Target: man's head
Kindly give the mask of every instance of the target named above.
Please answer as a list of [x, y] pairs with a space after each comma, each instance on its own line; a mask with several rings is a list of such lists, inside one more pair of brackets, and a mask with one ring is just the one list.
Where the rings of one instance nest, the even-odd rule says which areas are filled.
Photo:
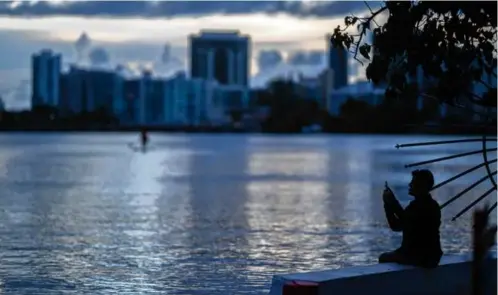
[[415, 197], [427, 195], [430, 191], [434, 185], [434, 178], [432, 172], [426, 169], [416, 170], [412, 171], [412, 179], [409, 185], [409, 194]]

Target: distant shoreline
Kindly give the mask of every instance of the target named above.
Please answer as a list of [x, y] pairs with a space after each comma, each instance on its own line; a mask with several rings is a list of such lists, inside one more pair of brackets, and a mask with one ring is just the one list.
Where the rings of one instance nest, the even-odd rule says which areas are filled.
[[[177, 133], [196, 134], [244, 134], [285, 135], [323, 135], [328, 134], [332, 135], [337, 134], [344, 135], [348, 134], [353, 135], [450, 135], [468, 136], [497, 135], [496, 128], [488, 128], [484, 131], [482, 127], [470, 126], [465, 126], [465, 129], [460, 126], [433, 127], [415, 126], [405, 126], [403, 131], [374, 131], [376, 132], [361, 130], [333, 130], [315, 133], [285, 132], [250, 131], [232, 128], [221, 128], [167, 127], [159, 127], [151, 126], [146, 127], [149, 132], [179, 134]], [[122, 133], [139, 132], [142, 127], [118, 127], [96, 128], [84, 128], [38, 127], [20, 127], [10, 128], [2, 126], [0, 129], [0, 133], [81, 133]]]

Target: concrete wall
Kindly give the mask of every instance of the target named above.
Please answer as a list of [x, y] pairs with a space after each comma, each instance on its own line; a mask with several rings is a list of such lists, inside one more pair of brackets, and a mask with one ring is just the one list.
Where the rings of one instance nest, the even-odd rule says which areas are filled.
[[[402, 295], [433, 295], [469, 295], [471, 279], [471, 260], [469, 255], [463, 256], [444, 256], [439, 267], [431, 270], [395, 264], [380, 264], [374, 265], [296, 274], [274, 275], [270, 295], [292, 295], [296, 294], [331, 295], [358, 295], [363, 294]], [[495, 254], [489, 259], [486, 271], [488, 276], [486, 294], [497, 294], [497, 262]]]

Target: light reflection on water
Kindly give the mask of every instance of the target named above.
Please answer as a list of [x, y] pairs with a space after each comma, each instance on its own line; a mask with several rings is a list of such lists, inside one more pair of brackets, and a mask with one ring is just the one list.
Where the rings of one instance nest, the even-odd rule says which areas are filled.
[[[13, 134], [0, 136], [0, 183], [3, 189], [0, 198], [0, 274], [2, 293], [21, 294], [89, 293], [96, 294], [259, 294], [267, 292], [272, 274], [375, 263], [379, 252], [394, 249], [401, 238], [387, 229], [380, 196], [385, 179], [389, 181], [402, 203], [407, 204], [411, 199], [405, 194], [411, 171], [402, 165], [480, 148], [479, 143], [394, 150], [395, 143], [434, 140], [439, 138], [372, 136], [300, 136], [194, 135], [152, 135], [152, 150], [146, 153], [133, 152], [126, 145], [137, 139], [135, 135], [111, 134], [62, 135]], [[490, 183], [485, 182], [466, 196], [445, 209], [442, 238], [445, 253], [466, 252], [469, 244], [469, 213], [455, 222], [449, 221], [453, 215], [488, 188]], [[481, 162], [481, 155], [428, 165], [441, 181]], [[434, 196], [442, 203], [485, 174], [483, 168], [463, 179], [435, 191]]]

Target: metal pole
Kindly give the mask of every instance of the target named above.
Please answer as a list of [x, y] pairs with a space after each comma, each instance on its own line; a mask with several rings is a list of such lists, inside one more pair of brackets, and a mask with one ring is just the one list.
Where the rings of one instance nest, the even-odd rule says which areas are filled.
[[491, 164], [497, 162], [497, 159], [495, 159], [488, 162], [485, 162], [466, 170], [461, 173], [450, 178], [434, 186], [431, 190], [434, 190], [458, 178], [476, 170], [488, 164]]
[[497, 202], [496, 202], [488, 209], [487, 214], [489, 215], [497, 206]]
[[[488, 161], [487, 158], [486, 137], [485, 134], [482, 138], [482, 143], [483, 159], [485, 163]], [[491, 171], [488, 163], [487, 165], [486, 163], [485, 167], [489, 177], [495, 189], [497, 188], [497, 184], [493, 177], [491, 175]]]
[[486, 197], [496, 189], [493, 187], [487, 191], [481, 196], [477, 199], [471, 203], [463, 209], [456, 215], [452, 218], [452, 221], [456, 220], [456, 219], [462, 215], [470, 209], [475, 205]]
[[[447, 144], [456, 143], [473, 142], [482, 141], [482, 139], [476, 139], [470, 139], [456, 140], [444, 141], [424, 142], [417, 143], [403, 144], [398, 144], [395, 146], [397, 149], [405, 147], [423, 146], [430, 145], [436, 145]], [[487, 138], [486, 141], [497, 141], [497, 138]]]
[[[445, 207], [472, 189], [489, 178], [488, 177], [487, 175], [485, 176], [465, 189], [449, 200], [444, 203], [444, 204], [440, 206], [441, 209]], [[492, 175], [496, 175], [497, 173], [497, 171], [493, 171]]]
[[406, 168], [428, 164], [442, 161], [452, 159], [466, 156], [471, 155], [477, 154], [489, 151], [497, 151], [497, 148], [491, 148], [493, 149], [488, 149], [484, 151], [483, 150], [479, 150], [465, 153], [458, 154], [450, 156], [438, 158], [430, 160], [419, 162], [411, 164], [405, 165], [405, 169]]

